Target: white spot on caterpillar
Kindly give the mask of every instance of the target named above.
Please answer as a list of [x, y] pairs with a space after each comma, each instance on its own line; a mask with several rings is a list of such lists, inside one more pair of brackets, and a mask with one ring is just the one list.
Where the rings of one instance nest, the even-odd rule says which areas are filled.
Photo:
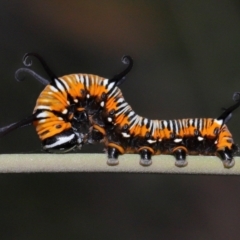
[[124, 98], [120, 98], [116, 101], [119, 103], [123, 102], [124, 100]]
[[50, 86], [51, 91], [56, 92], [58, 92], [58, 89], [54, 88], [56, 87]]
[[114, 81], [112, 84], [111, 82], [108, 86], [108, 90], [111, 90], [115, 84]]
[[66, 91], [65, 90], [61, 83], [57, 80], [59, 79], [55, 79], [55, 83], [56, 83], [58, 89], [62, 92]]
[[119, 107], [123, 109], [121, 111], [117, 111], [116, 113], [116, 117], [117, 116], [127, 111], [129, 108], [127, 102], [126, 104], [124, 103]]
[[129, 134], [122, 132], [122, 136], [125, 138], [129, 138], [131, 136]]
[[51, 144], [47, 145], [44, 146], [45, 149], [50, 149], [54, 147], [59, 146], [63, 144], [72, 140], [75, 136], [75, 134], [73, 134], [71, 135], [66, 137], [65, 135], [65, 137], [63, 136], [59, 138], [58, 139], [57, 141]]
[[201, 132], [202, 128], [202, 119], [200, 119], [199, 122], [199, 129]]
[[213, 121], [221, 126], [223, 122], [222, 118], [221, 120], [214, 119], [216, 120]]
[[37, 106], [37, 109], [43, 109], [52, 110], [52, 108], [47, 106], [41, 105]]
[[[111, 93], [110, 93], [109, 97], [116, 97], [119, 92], [120, 91], [116, 88], [115, 87]], [[118, 90], [118, 91], [117, 92], [117, 90]]]
[[182, 138], [177, 138], [173, 140], [175, 141], [173, 142], [178, 143], [182, 141]]
[[68, 85], [65, 81], [64, 79], [59, 78], [58, 80], [62, 82], [63, 86], [64, 85], [67, 90], [69, 90], [69, 86]]
[[68, 110], [66, 109], [65, 108], [62, 112], [62, 114], [67, 114]]
[[129, 106], [127, 102], [123, 103], [119, 106], [121, 107], [125, 107], [125, 109], [128, 105]]
[[134, 112], [132, 110], [128, 115], [128, 117], [132, 117], [134, 114]]
[[75, 74], [75, 77], [78, 82], [80, 82], [80, 80], [78, 74]]
[[35, 117], [40, 118], [44, 118], [48, 117], [48, 113], [46, 112], [42, 112], [40, 113]]
[[204, 138], [199, 136], [198, 137], [198, 141], [203, 141]]
[[89, 80], [88, 75], [85, 75], [86, 85], [87, 88], [89, 88]]
[[159, 121], [159, 129], [162, 130], [163, 129], [163, 125], [162, 121]]
[[175, 133], [178, 134], [179, 132], [177, 121], [178, 120], [173, 120], [174, 122], [173, 123], [175, 127]]
[[195, 119], [194, 122], [194, 127], [197, 128], [198, 123], [198, 119]]
[[83, 85], [84, 82], [84, 79], [82, 74], [81, 74], [79, 79]]
[[39, 123], [43, 123], [47, 120], [45, 119], [41, 119], [37, 122]]
[[150, 139], [146, 141], [150, 144], [156, 143], [156, 140], [152, 140]]
[[134, 127], [138, 124], [139, 121], [140, 123], [141, 118], [137, 115], [135, 116], [131, 119], [130, 124], [131, 125], [130, 129]]
[[103, 84], [106, 88], [106, 84], [107, 85], [109, 80], [108, 79], [104, 79], [103, 82]]

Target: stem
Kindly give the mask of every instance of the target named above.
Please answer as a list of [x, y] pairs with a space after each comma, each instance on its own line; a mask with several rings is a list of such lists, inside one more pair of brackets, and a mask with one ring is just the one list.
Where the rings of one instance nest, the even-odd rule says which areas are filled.
[[220, 159], [214, 156], [187, 156], [188, 164], [185, 168], [179, 168], [174, 165], [174, 157], [170, 155], [163, 155], [153, 156], [153, 164], [148, 167], [139, 166], [139, 156], [136, 154], [127, 154], [119, 157], [119, 165], [115, 166], [108, 166], [106, 163], [106, 154], [92, 154], [70, 153], [68, 154], [0, 154], [0, 173], [7, 173], [42, 172], [125, 172], [148, 173], [159, 173], [182, 174], [207, 174], [230, 175], [235, 175], [240, 174], [240, 157], [235, 157], [235, 166], [230, 169], [225, 169]]

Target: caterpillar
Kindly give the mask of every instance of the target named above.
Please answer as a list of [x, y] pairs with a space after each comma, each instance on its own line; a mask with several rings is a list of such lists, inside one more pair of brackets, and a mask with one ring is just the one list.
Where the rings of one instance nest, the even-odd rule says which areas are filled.
[[69, 151], [86, 143], [103, 142], [107, 150], [107, 163], [110, 165], [115, 165], [119, 163], [118, 159], [119, 155], [126, 153], [138, 153], [140, 156], [140, 164], [144, 166], [148, 166], [152, 164], [152, 155], [163, 154], [170, 154], [175, 156], [175, 165], [179, 167], [183, 167], [187, 165], [187, 155], [216, 155], [222, 160], [224, 167], [231, 168], [234, 164], [234, 154], [238, 151], [238, 147], [234, 143], [232, 135], [228, 129], [226, 124], [231, 117], [234, 110], [239, 107], [240, 101], [237, 97], [239, 93], [234, 93], [234, 100], [237, 102], [228, 108], [217, 118], [197, 118], [166, 120], [152, 120], [138, 115], [125, 100], [119, 86], [123, 82], [126, 75], [131, 70], [133, 63], [131, 57], [125, 56], [124, 63], [128, 63], [128, 67], [122, 72], [109, 80], [95, 75], [87, 74], [72, 74], [57, 78], [52, 72], [40, 56], [32, 53], [27, 53], [24, 58], [24, 64], [29, 56], [33, 56], [37, 57], [52, 80], [49, 82], [30, 70], [31, 69], [19, 69], [17, 73], [25, 71], [31, 74], [46, 86], [37, 100], [36, 106], [31, 116], [16, 123], [7, 126], [0, 129], [0, 136], [1, 136], [17, 128], [33, 123], [42, 142], [44, 150], [51, 151]]

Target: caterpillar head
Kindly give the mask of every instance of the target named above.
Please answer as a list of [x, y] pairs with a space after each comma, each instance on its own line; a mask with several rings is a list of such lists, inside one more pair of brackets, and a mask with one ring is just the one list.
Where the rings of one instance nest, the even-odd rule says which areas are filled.
[[45, 151], [52, 152], [68, 152], [76, 148], [81, 148], [83, 141], [83, 136], [76, 132], [75, 133], [73, 129], [69, 129], [65, 131], [64, 131], [61, 133], [53, 136], [42, 141], [43, 148]]

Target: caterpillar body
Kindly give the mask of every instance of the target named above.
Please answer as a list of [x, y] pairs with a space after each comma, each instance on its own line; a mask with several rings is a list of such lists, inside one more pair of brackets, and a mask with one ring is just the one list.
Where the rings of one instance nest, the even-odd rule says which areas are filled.
[[171, 154], [175, 156], [175, 165], [179, 167], [187, 166], [186, 155], [216, 155], [223, 161], [224, 167], [229, 168], [234, 165], [233, 155], [239, 150], [233, 140], [232, 135], [225, 124], [231, 117], [232, 112], [240, 106], [240, 100], [235, 97], [236, 103], [227, 109], [217, 119], [211, 118], [179, 119], [173, 120], [152, 120], [138, 115], [125, 100], [119, 86], [123, 81], [125, 76], [131, 70], [133, 63], [132, 59], [128, 56], [123, 57], [124, 63], [128, 63], [128, 67], [122, 72], [111, 79], [107, 79], [96, 75], [88, 74], [71, 74], [58, 78], [54, 75], [45, 62], [39, 55], [33, 53], [29, 53], [24, 56], [24, 64], [28, 66], [26, 59], [30, 56], [34, 56], [38, 58], [51, 79], [50, 82], [37, 74], [28, 68], [22, 68], [17, 71], [17, 75], [21, 72], [28, 72], [45, 85], [47, 86], [41, 93], [38, 99], [32, 115], [27, 118], [15, 123], [9, 125], [0, 129], [0, 136], [4, 135], [9, 132], [17, 128], [30, 124], [34, 125], [45, 150], [50, 151], [61, 151], [65, 152], [81, 146], [86, 143], [103, 142], [107, 148], [108, 158], [107, 162], [110, 166], [118, 164], [118, 155], [126, 153], [138, 153], [140, 156], [140, 164], [144, 166], [148, 166], [152, 163], [151, 156], [159, 154]]
[[[170, 120], [152, 120], [142, 117], [135, 113], [123, 97], [119, 88], [116, 86], [111, 95], [109, 96], [104, 109], [101, 114], [104, 120], [101, 131], [105, 134], [105, 144], [108, 150], [108, 165], [118, 164], [118, 155], [126, 153], [140, 153], [140, 165], [147, 166], [152, 163], [150, 156], [160, 154], [173, 154], [176, 160], [175, 164], [180, 167], [187, 165], [186, 154], [193, 155], [199, 154], [204, 155], [218, 155], [223, 161], [224, 166], [228, 168], [234, 165], [233, 155], [237, 152], [238, 148], [233, 141], [232, 135], [225, 124], [231, 116], [231, 112], [236, 109], [240, 105], [239, 101], [228, 109], [217, 119], [209, 118], [184, 119]], [[93, 121], [93, 126], [98, 125]]]

